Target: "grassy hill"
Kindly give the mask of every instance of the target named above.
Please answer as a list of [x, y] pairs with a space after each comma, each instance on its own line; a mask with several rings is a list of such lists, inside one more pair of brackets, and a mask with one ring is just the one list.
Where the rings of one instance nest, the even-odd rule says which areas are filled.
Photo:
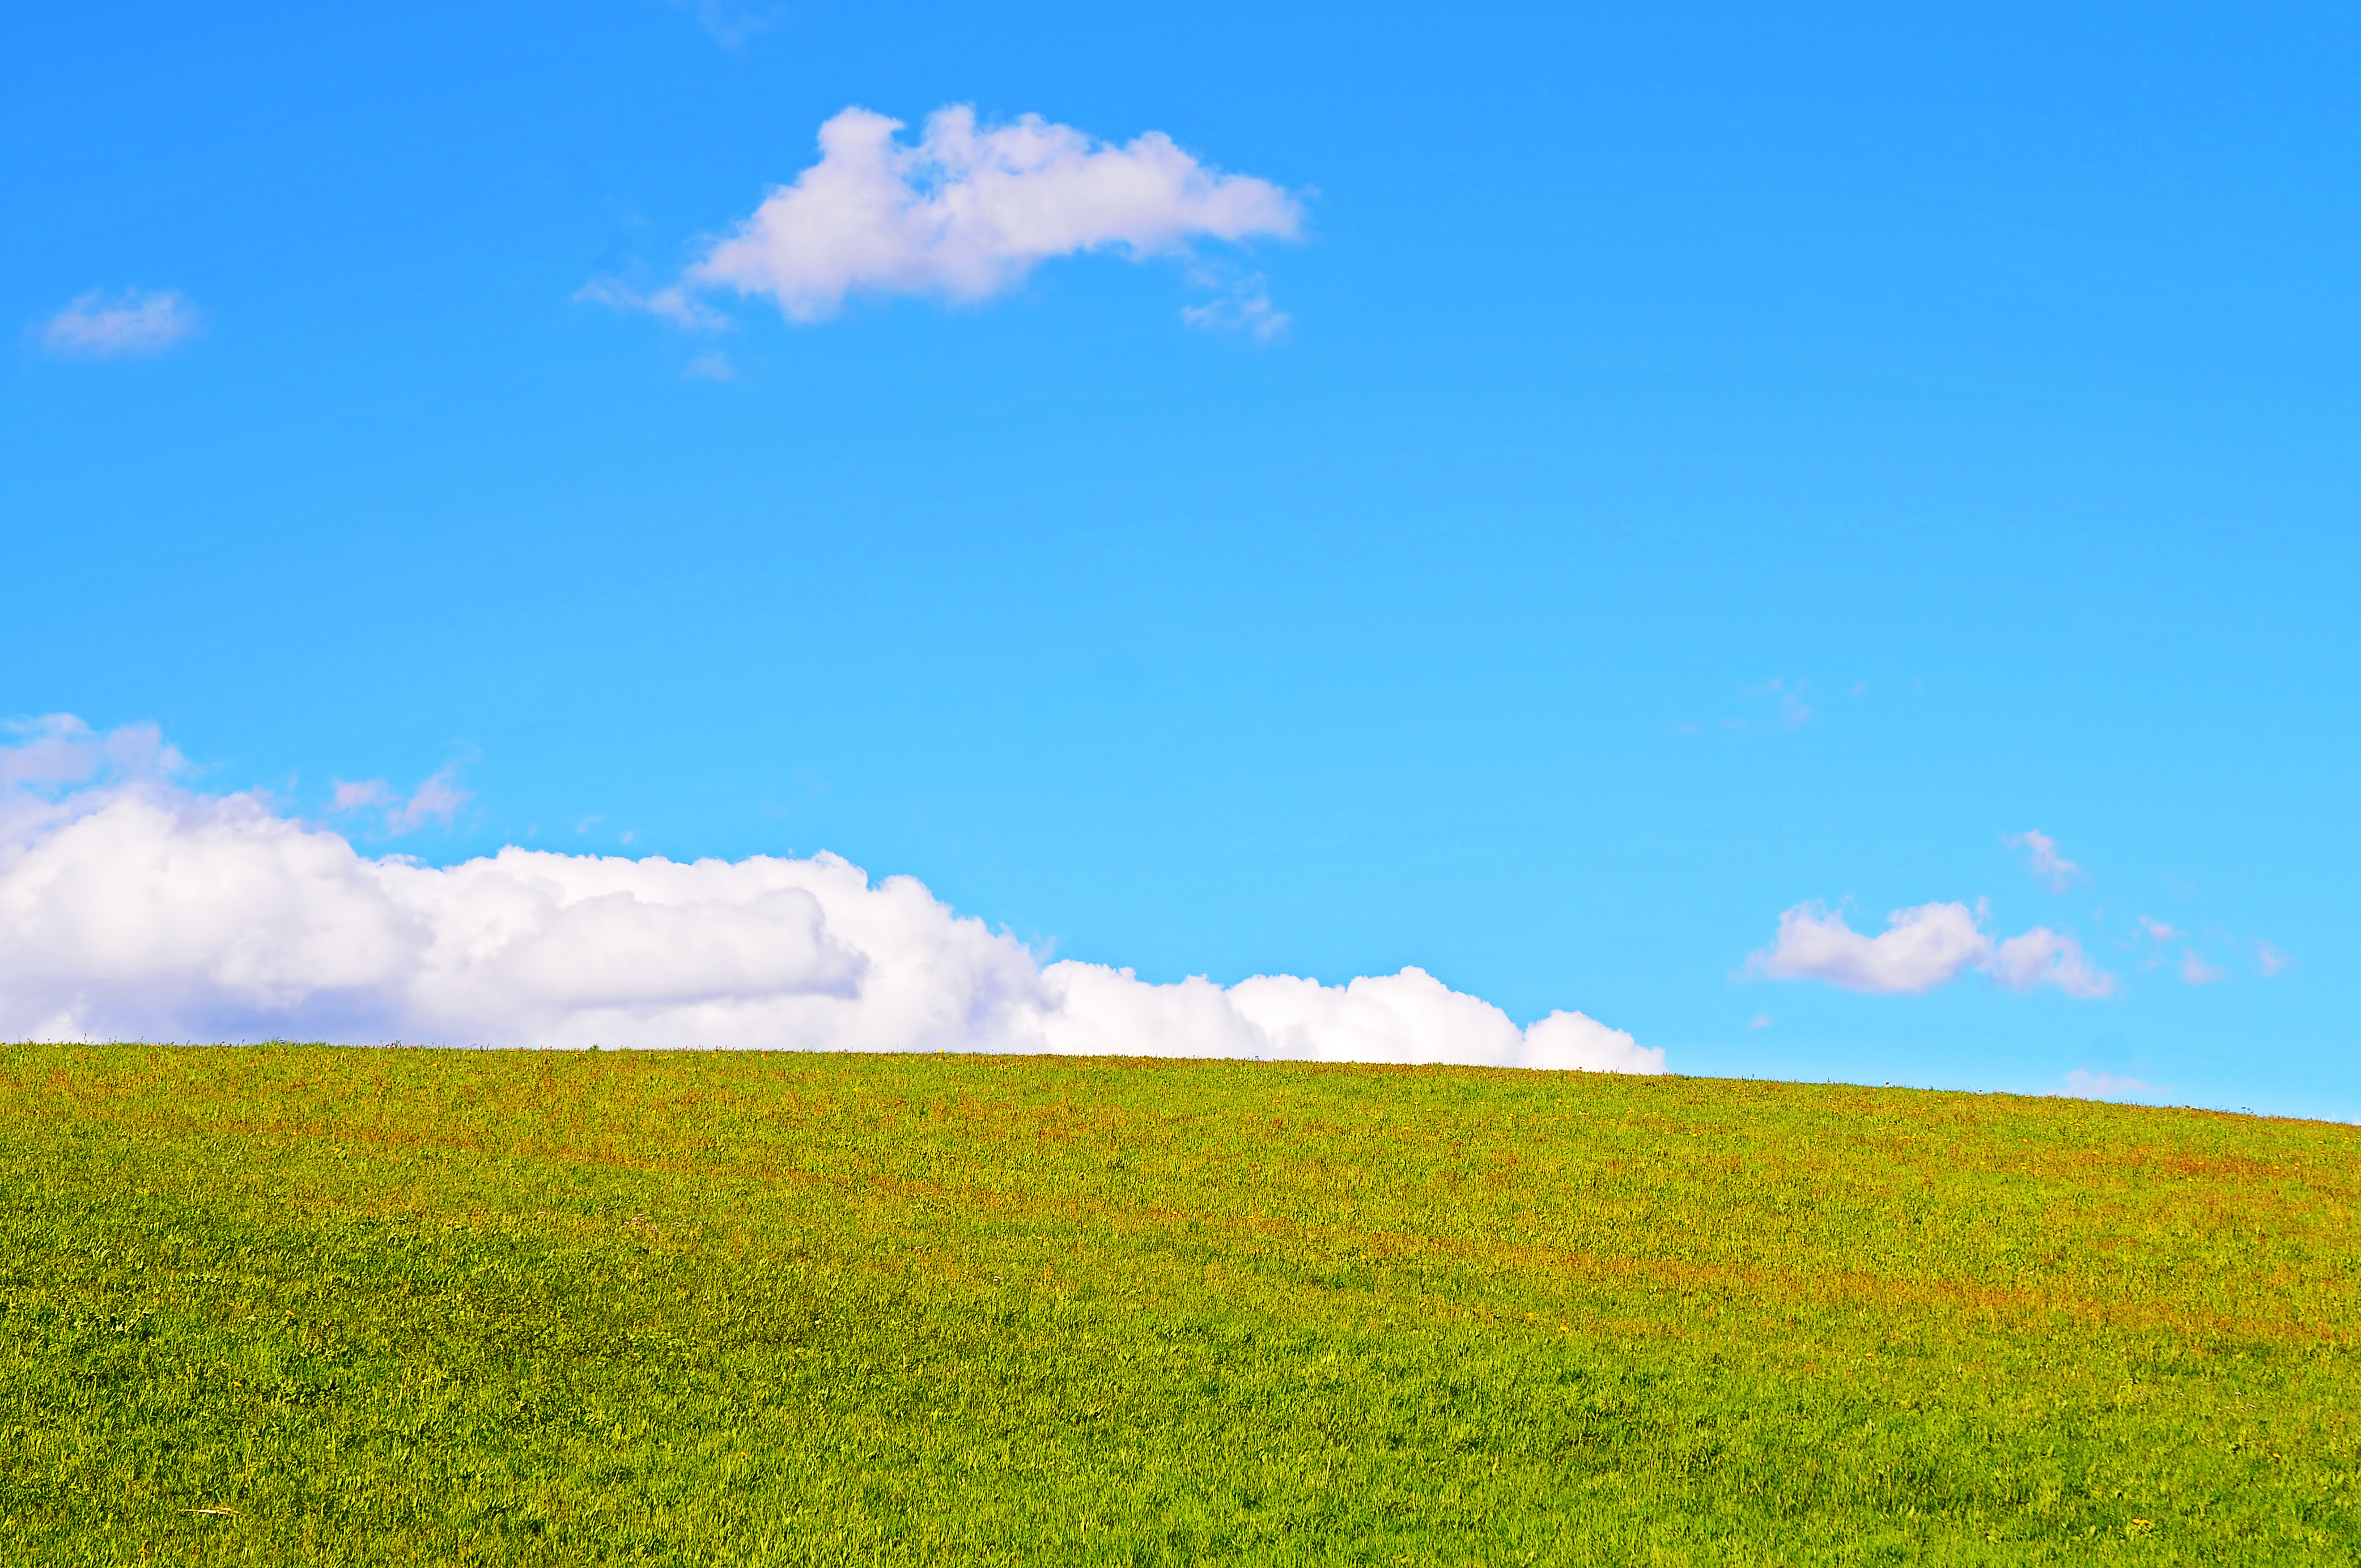
[[0, 1559], [13, 1563], [1755, 1562], [2352, 1563], [2361, 1552], [2360, 1128], [2054, 1101], [1716, 1080], [1265, 1064], [1002, 1058], [15, 1047], [0, 1048]]

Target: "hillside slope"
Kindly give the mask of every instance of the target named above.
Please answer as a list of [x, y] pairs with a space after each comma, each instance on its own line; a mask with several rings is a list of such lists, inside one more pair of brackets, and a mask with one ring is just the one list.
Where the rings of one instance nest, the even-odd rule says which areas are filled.
[[2361, 1128], [2055, 1101], [1683, 1079], [1107, 1059], [17, 1047], [0, 1048], [0, 1519], [10, 1562], [416, 1563], [1201, 1562], [2352, 1562], [2361, 1544], [2361, 1367], [2356, 1365]]

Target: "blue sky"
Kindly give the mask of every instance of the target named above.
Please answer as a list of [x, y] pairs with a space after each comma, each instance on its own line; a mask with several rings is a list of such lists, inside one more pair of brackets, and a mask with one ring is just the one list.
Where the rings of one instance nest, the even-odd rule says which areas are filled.
[[[2332, 5], [1293, 7], [702, 7], [590, 0], [571, 5], [20, 8], [0, 22], [0, 190], [14, 218], [0, 293], [21, 330], [0, 416], [10, 612], [0, 620], [0, 714], [157, 723], [215, 792], [268, 787], [283, 810], [327, 820], [336, 781], [446, 779], [466, 802], [417, 826], [346, 812], [356, 844], [451, 864], [504, 845], [678, 858], [834, 850], [1043, 947], [1162, 981], [1427, 970], [1523, 1021], [1577, 1007], [1697, 1071], [2040, 1091], [2125, 1079], [2169, 1101], [2358, 1117], [2354, 717], [2360, 131], [2350, 111], [2361, 18]], [[718, 334], [583, 297], [596, 280], [656, 292], [816, 160], [820, 125], [855, 104], [908, 122], [961, 104], [994, 126], [1029, 113], [1120, 145], [1147, 132], [1294, 200], [1301, 229], [1159, 256], [1054, 256], [984, 300], [862, 291], [812, 323], [723, 291]], [[1895, 909], [1986, 900], [1980, 931], [2070, 937], [2112, 990], [2009, 989], [1973, 967], [1912, 994], [1749, 972], [1794, 908], [1821, 903], [1873, 936]], [[172, 317], [147, 352], [82, 352], [51, 323], [158, 298]], [[1272, 335], [1183, 319], [1259, 279], [1286, 326]], [[2033, 875], [2028, 830], [2078, 870]]]

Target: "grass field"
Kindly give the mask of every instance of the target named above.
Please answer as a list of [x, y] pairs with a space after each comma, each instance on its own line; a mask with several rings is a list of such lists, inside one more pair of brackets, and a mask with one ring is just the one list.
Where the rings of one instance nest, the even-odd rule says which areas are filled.
[[0, 1047], [0, 1560], [11, 1563], [1684, 1562], [2340, 1563], [2361, 1557], [2361, 1393], [2356, 1265], [2361, 1128], [2069, 1102], [1717, 1080], [1241, 1063], [1003, 1058]]

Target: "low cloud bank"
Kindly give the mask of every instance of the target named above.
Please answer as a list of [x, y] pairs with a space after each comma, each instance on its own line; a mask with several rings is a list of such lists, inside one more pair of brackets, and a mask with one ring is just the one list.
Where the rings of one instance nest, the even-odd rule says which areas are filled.
[[23, 745], [0, 748], [0, 1038], [228, 1040], [270, 1036], [533, 1047], [640, 1047], [1025, 1052], [1291, 1058], [1663, 1072], [1665, 1055], [1578, 1013], [1558, 1012], [1521, 1030], [1502, 1011], [1414, 969], [1334, 986], [1290, 976], [1151, 985], [1126, 970], [1070, 960], [1043, 965], [1024, 945], [950, 909], [906, 875], [877, 882], [835, 855], [687, 862], [569, 855], [513, 848], [448, 868], [364, 855], [338, 832], [282, 815], [259, 795], [206, 795], [174, 781], [181, 764], [149, 726], [99, 735], [69, 718], [31, 725]]
[[2051, 984], [2070, 997], [2092, 999], [2113, 993], [2114, 978], [2093, 966], [2076, 939], [2037, 926], [2018, 936], [1997, 940], [1982, 929], [1982, 912], [1954, 902], [1924, 905], [1893, 912], [1885, 931], [1873, 937], [1851, 930], [1843, 915], [1818, 905], [1800, 905], [1783, 913], [1773, 943], [1749, 956], [1749, 971], [1768, 979], [1818, 981], [1859, 992], [1916, 994], [1976, 970], [2012, 991]]

